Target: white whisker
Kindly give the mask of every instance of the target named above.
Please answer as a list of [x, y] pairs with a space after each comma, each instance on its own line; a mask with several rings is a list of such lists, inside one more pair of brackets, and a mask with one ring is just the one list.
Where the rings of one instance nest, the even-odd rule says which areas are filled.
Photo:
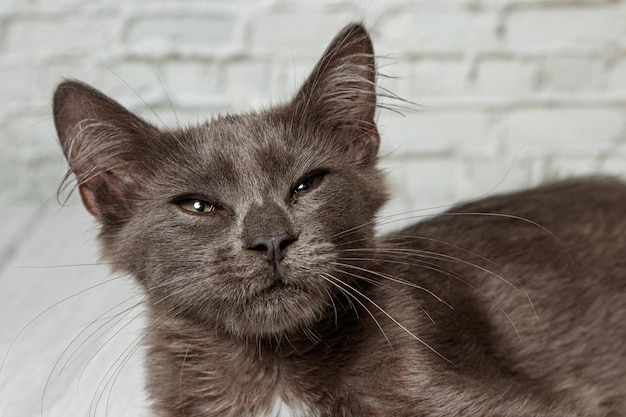
[[332, 264], [343, 267], [348, 267], [356, 270], [374, 275], [396, 283], [399, 283], [425, 292], [430, 295], [438, 301], [442, 303], [451, 309], [454, 307], [448, 303], [440, 297], [435, 294], [431, 291], [424, 287], [411, 282], [404, 279], [396, 278], [388, 274], [383, 273], [375, 271], [349, 264], [345, 263], [337, 262], [333, 262]]
[[355, 296], [348, 291], [354, 289], [339, 279], [330, 274], [323, 274], [323, 276], [326, 280], [334, 285], [340, 291], [347, 296], [351, 298], [359, 304], [368, 314], [372, 319], [378, 328], [389, 345], [392, 346], [391, 342], [386, 333], [379, 322], [370, 310]]
[[362, 292], [357, 289], [342, 282], [343, 286], [348, 286], [351, 290], [371, 304], [404, 331], [414, 339], [420, 343], [429, 350], [434, 353], [439, 357], [447, 362], [452, 364], [452, 362], [434, 348], [424, 341], [424, 340], [417, 336], [392, 316], [385, 310], [376, 303], [369, 297]]

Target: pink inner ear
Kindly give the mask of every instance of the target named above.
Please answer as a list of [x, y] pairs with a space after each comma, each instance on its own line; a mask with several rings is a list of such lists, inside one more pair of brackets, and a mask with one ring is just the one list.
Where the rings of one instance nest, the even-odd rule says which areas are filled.
[[92, 215], [98, 219], [102, 219], [102, 215], [100, 211], [97, 206], [95, 196], [93, 191], [85, 184], [81, 184], [79, 187], [79, 192], [84, 206]]
[[97, 174], [81, 182], [79, 186], [79, 191], [84, 205], [89, 212], [99, 220], [106, 220], [109, 222], [114, 222], [121, 221], [128, 217], [136, 189], [136, 185], [129, 173], [127, 169], [119, 168], [116, 170], [108, 170]]
[[349, 150], [355, 162], [366, 164], [370, 163], [374, 161], [378, 152], [380, 137], [377, 129], [375, 125], [370, 125], [367, 129], [358, 136], [352, 139]]

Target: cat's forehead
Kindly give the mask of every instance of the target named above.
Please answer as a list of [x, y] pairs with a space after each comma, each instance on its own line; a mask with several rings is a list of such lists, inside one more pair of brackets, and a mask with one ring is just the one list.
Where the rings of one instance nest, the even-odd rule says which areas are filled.
[[229, 168], [237, 173], [252, 170], [259, 175], [263, 173], [271, 174], [285, 169], [293, 165], [297, 145], [284, 125], [275, 121], [270, 121], [258, 115], [248, 116], [230, 116], [217, 119], [190, 131], [189, 133], [199, 155], [206, 163], [225, 170]]
[[219, 118], [203, 125], [190, 128], [175, 134], [168, 141], [177, 148], [171, 151], [177, 155], [176, 170], [183, 166], [188, 186], [198, 188], [198, 192], [206, 189], [228, 195], [244, 195], [253, 199], [271, 192], [284, 193], [301, 176], [309, 170], [317, 168], [329, 158], [323, 156], [322, 147], [314, 145], [312, 140], [306, 140], [311, 134], [305, 130], [286, 125], [275, 120], [269, 120], [266, 115], [240, 117], [236, 116]]

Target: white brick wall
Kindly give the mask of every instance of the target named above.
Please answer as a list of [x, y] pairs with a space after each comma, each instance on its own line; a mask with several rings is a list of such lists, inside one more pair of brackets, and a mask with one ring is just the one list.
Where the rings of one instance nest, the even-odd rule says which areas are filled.
[[489, 193], [517, 188], [564, 176], [603, 172], [626, 177], [626, 0], [325, 0], [321, 1], [255, 0], [93, 0], [0, 0], [0, 202], [41, 201], [52, 198], [65, 167], [55, 141], [49, 104], [54, 85], [64, 77], [76, 77], [91, 84], [153, 120], [159, 120], [143, 103], [144, 99], [165, 123], [201, 121], [216, 112], [244, 110], [280, 100], [293, 93], [335, 33], [349, 21], [362, 20], [370, 27], [384, 72], [397, 78], [383, 79], [384, 86], [423, 107], [407, 111], [404, 118], [388, 111], [379, 116], [384, 143], [383, 158], [396, 199], [390, 211], [434, 206]]

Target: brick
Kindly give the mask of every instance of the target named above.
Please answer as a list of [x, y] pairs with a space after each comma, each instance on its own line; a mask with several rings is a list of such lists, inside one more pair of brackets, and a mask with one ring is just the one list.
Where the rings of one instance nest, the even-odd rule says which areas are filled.
[[599, 164], [600, 166], [599, 170], [607, 175], [614, 176], [622, 178], [626, 178], [626, 165], [625, 161], [626, 159], [624, 153], [620, 154], [622, 155], [611, 156], [603, 158]]
[[101, 15], [96, 18], [85, 15], [71, 15], [62, 17], [41, 15], [31, 18], [24, 17], [11, 20], [7, 24], [4, 48], [7, 54], [26, 55], [30, 57], [41, 55], [47, 55], [53, 53], [57, 55], [64, 54], [76, 54], [85, 53], [92, 54], [102, 48], [112, 48], [119, 43], [119, 32], [121, 28], [120, 19], [109, 15]]
[[604, 71], [604, 64], [601, 59], [597, 58], [583, 57], [552, 57], [544, 60], [542, 64], [541, 75], [541, 82], [543, 90], [551, 92], [560, 92], [569, 93], [583, 91], [592, 91], [600, 89], [603, 83]]
[[619, 141], [625, 127], [626, 115], [621, 108], [561, 108], [543, 107], [514, 110], [505, 118], [505, 142], [509, 149], [519, 149], [523, 147], [534, 148], [535, 152], [545, 152], [555, 149], [559, 152], [585, 153], [591, 150], [608, 149]]
[[610, 93], [626, 93], [626, 57], [624, 57], [615, 65], [611, 68], [608, 75], [607, 90]]
[[542, 162], [542, 158], [527, 158], [523, 155], [497, 155], [490, 157], [465, 157], [462, 161], [462, 173], [460, 194], [463, 199], [475, 199], [490, 195], [500, 194], [517, 190], [535, 185], [540, 181], [540, 169]]
[[511, 44], [520, 44], [531, 45], [539, 48], [551, 45], [568, 44], [577, 45], [581, 43], [604, 43], [616, 41], [623, 35], [623, 29], [624, 21], [616, 7], [553, 7], [544, 9], [538, 8], [520, 9], [512, 12], [506, 22], [506, 41]]
[[271, 14], [265, 13], [255, 17], [250, 24], [248, 35], [249, 44], [254, 51], [269, 52], [274, 56], [287, 57], [297, 57], [301, 59], [318, 59], [321, 55], [332, 38], [348, 21], [342, 13], [330, 13], [317, 9], [307, 10], [303, 7], [296, 12], [276, 11]]
[[113, 63], [105, 66], [93, 68], [78, 68], [78, 71], [74, 70], [66, 72], [73, 78], [77, 78], [91, 85], [128, 108], [135, 109], [139, 107], [145, 107], [145, 102], [151, 102], [158, 98], [163, 98], [167, 92], [162, 87], [156, 74], [158, 66], [149, 62], [123, 61]]
[[[436, 211], [441, 211], [441, 207], [453, 204], [458, 200], [458, 186], [461, 173], [458, 161], [449, 158], [440, 157], [434, 158], [404, 160], [382, 159], [382, 165], [387, 175], [391, 193], [395, 201], [394, 209], [399, 211], [385, 210], [385, 215], [395, 215], [389, 218], [381, 217], [381, 223], [388, 223], [388, 227], [404, 223], [403, 219], [411, 223], [421, 219]], [[402, 214], [401, 210], [412, 210], [411, 213]]]
[[523, 95], [532, 93], [535, 88], [537, 81], [537, 70], [536, 65], [533, 61], [501, 58], [488, 58], [480, 61], [478, 65], [476, 78], [473, 86], [473, 90], [477, 95], [492, 96], [500, 96]]
[[469, 69], [467, 64], [463, 60], [449, 59], [420, 59], [414, 63], [412, 70], [407, 77], [410, 84], [410, 91], [414, 97], [419, 97], [435, 95], [438, 96], [458, 96], [467, 95], [467, 81]]
[[16, 65], [12, 63], [7, 64], [0, 62], [0, 90], [2, 93], [3, 106], [12, 107], [21, 102], [27, 102], [37, 96], [40, 92], [38, 84], [36, 80], [41, 76], [41, 72], [34, 68], [26, 66]]
[[195, 60], [196, 61], [178, 60], [163, 63], [160, 67], [159, 71], [164, 90], [175, 105], [188, 106], [199, 106], [206, 103], [210, 98], [220, 94], [222, 89], [220, 85], [222, 81], [219, 74], [218, 67], [215, 63]]
[[125, 34], [125, 41], [134, 47], [149, 50], [159, 50], [163, 49], [176, 51], [182, 48], [201, 48], [217, 50], [235, 45], [237, 38], [237, 22], [234, 16], [227, 15], [172, 15], [168, 16], [139, 17], [131, 19]]
[[17, 7], [19, 6], [20, 1], [18, 0], [5, 0], [1, 2], [0, 3], [0, 17], [5, 14], [7, 14], [7, 15], [11, 12]]
[[[554, 163], [563, 164], [562, 175], [587, 172], [585, 158], [597, 160], [599, 154], [610, 155], [606, 163], [593, 165], [598, 170], [616, 171], [620, 163], [625, 165], [623, 100], [626, 89], [626, 61], [622, 49], [626, 40], [625, 9], [620, 1], [524, 0], [380, 0], [366, 6], [340, 0], [305, 1], [269, 0], [216, 0], [209, 3], [193, 0], [182, 5], [144, 0], [83, 2], [72, 0], [19, 2], [7, 0], [0, 4], [0, 116], [0, 200], [12, 201], [13, 197], [40, 199], [54, 194], [59, 176], [51, 167], [60, 160], [50, 116], [50, 97], [56, 83], [66, 75], [86, 81], [158, 125], [173, 126], [207, 120], [215, 112], [235, 112], [289, 99], [307, 76], [336, 31], [349, 21], [362, 20], [370, 27], [376, 52], [392, 59], [379, 59], [383, 71], [402, 78], [382, 80], [383, 85], [400, 96], [424, 105], [423, 112], [407, 112], [406, 118], [381, 111], [380, 126], [383, 137], [383, 155], [399, 163], [428, 165], [435, 174], [440, 163], [458, 173], [450, 198], [484, 189], [507, 166], [495, 162], [522, 153], [518, 160], [530, 165], [528, 173], [510, 174], [511, 187], [554, 175]], [[407, 190], [402, 204], [413, 208], [423, 197], [421, 181]], [[118, 77], [128, 83], [137, 93], [132, 92]], [[175, 109], [166, 100], [171, 95]]]
[[35, 160], [44, 156], [44, 158], [55, 155], [61, 156], [56, 140], [56, 133], [53, 126], [50, 113], [46, 112], [37, 113], [34, 111], [30, 112], [17, 112], [12, 114], [2, 125], [2, 135], [0, 135], [0, 147], [5, 150], [10, 149], [13, 156], [23, 161]]
[[407, 56], [400, 56], [391, 58], [385, 57], [377, 59], [378, 73], [379, 75], [377, 81], [379, 87], [396, 94], [401, 94], [404, 98], [408, 98], [411, 84], [415, 78], [414, 69], [414, 61]]
[[441, 10], [432, 10], [424, 8], [424, 10], [410, 11], [405, 11], [385, 17], [377, 26], [377, 31], [380, 35], [380, 45], [391, 52], [397, 51], [399, 46], [404, 50], [415, 52], [421, 52], [433, 49], [460, 49], [471, 48], [476, 45], [486, 46], [495, 44], [497, 37], [497, 17], [495, 13], [477, 12], [469, 12], [463, 9]]
[[9, 255], [13, 252], [17, 242], [23, 241], [23, 237], [33, 223], [35, 218], [36, 210], [40, 207], [23, 203], [19, 203], [12, 206], [0, 205], [0, 218], [5, 219], [12, 219], [8, 222], [3, 222], [3, 232], [0, 236], [0, 270], [2, 270]]
[[385, 149], [389, 152], [393, 151], [393, 155], [416, 155], [450, 153], [475, 153], [492, 152], [495, 145], [490, 135], [490, 118], [489, 114], [479, 111], [449, 110], [430, 110], [426, 108], [423, 112], [408, 113], [404, 116], [389, 112], [381, 113], [379, 124], [383, 138]]
[[243, 106], [251, 106], [258, 107], [271, 103], [274, 95], [270, 88], [271, 84], [270, 69], [269, 63], [262, 60], [247, 59], [223, 63], [225, 87], [225, 94], [227, 99], [234, 107]]
[[593, 175], [603, 171], [600, 164], [597, 154], [588, 153], [583, 156], [563, 156], [558, 153], [549, 157], [546, 166], [544, 174], [544, 181], [554, 181], [569, 178], [573, 178]]

